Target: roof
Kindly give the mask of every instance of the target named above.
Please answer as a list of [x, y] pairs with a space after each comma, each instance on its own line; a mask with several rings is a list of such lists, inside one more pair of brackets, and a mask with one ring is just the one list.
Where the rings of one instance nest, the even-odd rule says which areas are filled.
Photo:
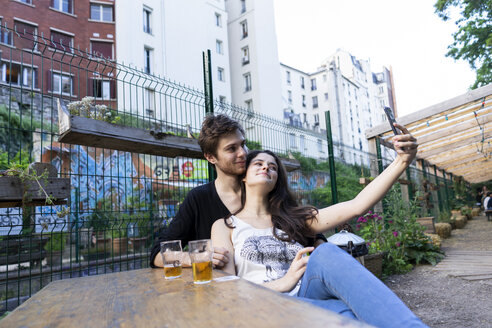
[[[492, 83], [456, 97], [426, 108], [408, 115], [397, 118], [398, 122], [406, 126], [413, 135], [418, 139], [419, 147], [416, 159], [424, 159], [429, 165], [435, 165], [440, 169], [457, 176], [461, 176], [470, 183], [479, 183], [492, 179]], [[366, 130], [366, 139], [380, 136], [383, 146], [392, 147], [388, 141], [393, 137], [389, 124], [385, 123]]]

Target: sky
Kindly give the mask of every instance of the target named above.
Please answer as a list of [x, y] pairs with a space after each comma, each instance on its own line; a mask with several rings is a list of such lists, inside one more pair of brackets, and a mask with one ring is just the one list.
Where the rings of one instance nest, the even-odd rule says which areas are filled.
[[275, 18], [279, 57], [282, 63], [309, 73], [314, 72], [323, 60], [327, 58], [340, 48], [345, 50], [360, 59], [370, 60], [372, 72], [381, 71], [382, 66], [392, 67], [395, 87], [398, 115], [403, 116], [462, 94], [467, 92], [474, 81], [476, 75], [469, 67], [468, 63], [445, 57], [448, 45], [453, 42], [452, 33], [458, 29], [453, 22], [444, 22], [434, 12], [434, 0], [274, 0]]

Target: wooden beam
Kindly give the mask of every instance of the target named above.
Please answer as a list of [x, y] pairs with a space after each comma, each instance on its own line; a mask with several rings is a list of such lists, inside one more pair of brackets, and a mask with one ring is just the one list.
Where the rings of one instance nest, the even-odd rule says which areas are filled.
[[[448, 137], [451, 135], [466, 131], [479, 126], [473, 114], [470, 118], [459, 123], [459, 124], [440, 127], [430, 133], [425, 133], [427, 134], [421, 136], [415, 135], [418, 140], [419, 144], [422, 144], [434, 141], [435, 140]], [[477, 117], [479, 123], [483, 126], [488, 123], [492, 121], [492, 106], [489, 111], [485, 113], [480, 113]]]
[[[423, 151], [419, 150], [418, 156], [425, 158], [435, 155], [444, 153], [460, 147], [468, 145], [472, 143], [480, 142], [482, 139], [482, 135], [477, 135], [472, 137], [455, 142], [450, 142], [446, 144], [446, 145], [442, 147], [438, 147], [430, 150]], [[492, 138], [492, 129], [485, 133], [484, 137], [487, 139]]]
[[472, 144], [472, 145], [463, 146], [458, 148], [455, 150], [448, 152], [444, 154], [437, 154], [432, 156], [428, 156], [425, 158], [432, 162], [436, 163], [441, 162], [445, 162], [454, 160], [457, 156], [461, 156], [470, 155], [476, 154], [477, 151], [476, 144]]
[[487, 159], [483, 157], [482, 158], [471, 162], [447, 169], [447, 171], [454, 172], [458, 174], [461, 174], [458, 172], [465, 172], [482, 171], [484, 168], [485, 170], [489, 167], [492, 167], [492, 162], [488, 159]]
[[[477, 154], [476, 151], [471, 155], [469, 154], [455, 158], [455, 159], [444, 162], [440, 162], [439, 165], [441, 168], [446, 170], [449, 168], [453, 169], [452, 168], [460, 166], [460, 165], [470, 163], [476, 160], [480, 160], [484, 158], [484, 155], [481, 153]], [[462, 155], [464, 154], [460, 153], [458, 154]]]
[[[472, 138], [478, 136], [482, 137], [482, 132], [478, 126], [458, 133], [454, 133], [450, 132], [447, 137], [439, 138], [423, 144], [420, 144], [419, 148], [421, 151], [444, 146], [444, 145], [453, 143]], [[492, 131], [492, 125], [487, 126], [481, 126], [484, 128], [484, 132], [488, 132]]]
[[[476, 102], [480, 101], [485, 97], [492, 95], [492, 84], [485, 85], [486, 86], [473, 90], [461, 95], [423, 109], [405, 116], [398, 118], [398, 122], [406, 126], [422, 120], [426, 120], [435, 115], [438, 115], [455, 108], [472, 102]], [[390, 127], [388, 123], [385, 123], [366, 130], [366, 138], [368, 139], [372, 137], [377, 136], [390, 131]]]

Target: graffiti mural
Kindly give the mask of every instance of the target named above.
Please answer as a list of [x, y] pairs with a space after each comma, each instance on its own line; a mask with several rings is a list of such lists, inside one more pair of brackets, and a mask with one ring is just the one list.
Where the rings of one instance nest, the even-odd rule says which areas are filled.
[[[168, 192], [180, 188], [189, 188], [197, 186], [208, 181], [208, 169], [206, 160], [186, 159], [181, 158], [173, 159], [155, 156], [134, 154], [120, 151], [99, 149], [82, 146], [72, 146], [64, 147], [54, 142], [51, 147], [46, 147], [40, 151], [42, 162], [51, 162], [62, 175], [70, 178], [71, 185], [70, 214], [60, 219], [56, 214], [63, 209], [64, 205], [51, 206], [37, 206], [35, 212], [36, 232], [48, 232], [66, 230], [77, 222], [81, 223], [91, 215], [93, 210], [97, 208], [101, 200], [110, 200], [111, 210], [123, 212], [127, 210], [128, 201], [136, 202], [145, 206], [138, 209], [144, 211], [154, 203], [159, 215], [164, 218], [174, 217], [178, 204], [171, 199], [162, 200], [153, 198], [156, 191], [163, 190]], [[0, 210], [0, 235], [19, 234], [22, 228], [22, 208], [5, 208]]]

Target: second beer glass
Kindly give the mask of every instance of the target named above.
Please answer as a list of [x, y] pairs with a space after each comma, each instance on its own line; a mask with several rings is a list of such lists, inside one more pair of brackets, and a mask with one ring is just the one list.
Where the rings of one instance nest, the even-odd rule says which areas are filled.
[[181, 240], [173, 240], [173, 241], [160, 242], [162, 261], [163, 259], [165, 278], [168, 279], [172, 279], [180, 277], [182, 273], [182, 251]]
[[212, 241], [209, 239], [205, 239], [201, 240], [189, 241], [189, 253], [191, 260], [193, 272], [193, 279], [195, 284], [203, 284], [211, 282], [212, 278], [212, 266], [213, 252]]

